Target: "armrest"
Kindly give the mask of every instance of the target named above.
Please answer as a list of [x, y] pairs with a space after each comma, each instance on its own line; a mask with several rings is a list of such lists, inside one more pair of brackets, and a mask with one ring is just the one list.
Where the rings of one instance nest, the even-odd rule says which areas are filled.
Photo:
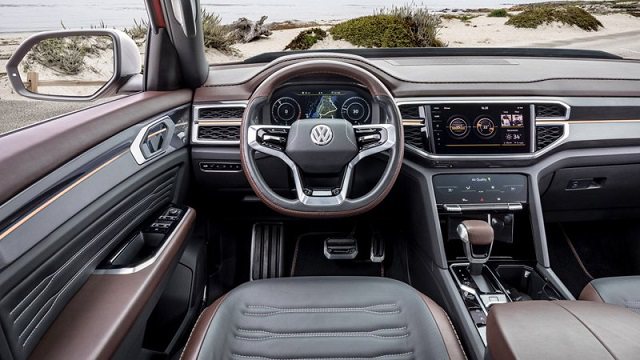
[[640, 315], [621, 307], [606, 304], [582, 301], [527, 301], [495, 305], [490, 310], [487, 321], [487, 338], [489, 355], [492, 360], [515, 359], [621, 359], [636, 358], [640, 352]]
[[162, 285], [176, 265], [195, 220], [195, 211], [189, 208], [180, 222], [166, 240], [166, 244], [147, 266], [137, 268], [132, 271], [113, 274], [107, 273], [94, 273], [67, 305], [47, 332], [32, 354], [31, 359], [108, 359], [113, 358], [121, 344], [136, 322], [153, 302], [154, 295], [162, 291]]

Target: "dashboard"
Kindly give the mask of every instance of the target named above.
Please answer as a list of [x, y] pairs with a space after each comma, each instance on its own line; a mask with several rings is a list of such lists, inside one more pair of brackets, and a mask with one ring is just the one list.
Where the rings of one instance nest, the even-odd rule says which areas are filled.
[[340, 85], [314, 86], [301, 85], [299, 86], [287, 86], [275, 91], [270, 102], [269, 113], [272, 125], [290, 125], [295, 121], [303, 119], [344, 119], [355, 125], [371, 124], [373, 112], [370, 95], [367, 91], [355, 86]]

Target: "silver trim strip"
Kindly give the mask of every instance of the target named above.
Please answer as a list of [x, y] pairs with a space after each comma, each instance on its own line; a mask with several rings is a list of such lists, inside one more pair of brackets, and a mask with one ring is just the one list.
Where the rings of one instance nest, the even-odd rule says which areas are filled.
[[98, 269], [94, 270], [93, 274], [100, 275], [123, 275], [132, 274], [140, 271], [148, 267], [157, 261], [160, 256], [164, 253], [166, 249], [169, 245], [174, 239], [177, 231], [183, 226], [188, 216], [193, 210], [189, 207], [183, 215], [180, 221], [174, 229], [171, 234], [169, 234], [163, 244], [156, 252], [153, 256], [142, 262], [133, 267], [120, 268], [114, 269]]
[[[198, 118], [199, 110], [205, 108], [246, 108], [249, 101], [221, 101], [215, 103], [203, 105], [194, 105], [192, 115], [192, 125], [193, 129], [191, 139], [192, 144], [226, 145], [239, 145], [240, 141], [238, 140], [207, 140], [198, 138], [198, 128], [200, 119]], [[230, 122], [237, 122], [237, 119], [231, 119]], [[223, 125], [207, 125], [210, 126], [225, 126]], [[224, 121], [223, 119], [218, 121]], [[229, 126], [235, 126], [230, 124]]]
[[[433, 154], [409, 144], [405, 144], [408, 150], [430, 160], [441, 161], [461, 161], [468, 160], [475, 161], [479, 160], [483, 161], [500, 160], [533, 160], [538, 158], [551, 151], [564, 143], [569, 136], [570, 129], [570, 125], [568, 121], [557, 121], [545, 118], [541, 119], [535, 118], [532, 128], [532, 139], [535, 139], [535, 129], [539, 122], [553, 122], [553, 125], [560, 125], [564, 127], [563, 135], [553, 143], [541, 150], [529, 154], [489, 155], [439, 155]], [[449, 98], [424, 98], [416, 97], [414, 98], [400, 98], [396, 99], [397, 106], [406, 105], [426, 105], [446, 103], [514, 103], [535, 105], [537, 103], [555, 103], [567, 107], [567, 116], [570, 112], [570, 106], [557, 98], [515, 97], [462, 97], [453, 99]], [[534, 106], [531, 106], [532, 118], [534, 118], [535, 114]], [[532, 149], [535, 144], [532, 140]], [[428, 126], [427, 121], [424, 126]]]
[[[175, 125], [172, 119], [168, 116], [164, 116], [143, 127], [139, 132], [130, 147], [130, 150], [136, 162], [141, 165], [165, 153], [171, 142], [175, 129]], [[157, 125], [163, 122], [167, 128], [167, 135], [166, 139], [162, 145], [162, 148], [153, 153], [149, 157], [145, 157], [141, 149], [143, 142], [148, 139], [148, 130], [152, 127]]]

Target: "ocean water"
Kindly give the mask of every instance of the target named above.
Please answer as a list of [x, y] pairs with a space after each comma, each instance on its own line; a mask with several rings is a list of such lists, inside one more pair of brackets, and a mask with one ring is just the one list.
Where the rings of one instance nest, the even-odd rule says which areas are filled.
[[[104, 23], [107, 27], [123, 28], [133, 24], [134, 19], [148, 18], [143, 0], [0, 0], [0, 32], [28, 32], [61, 29], [63, 23], [66, 28], [88, 28]], [[213, 11], [220, 15], [224, 23], [229, 23], [240, 17], [256, 19], [263, 15], [268, 15], [268, 21], [299, 20], [307, 21], [338, 20], [371, 14], [377, 9], [410, 3], [411, 0], [247, 0], [202, 0], [201, 5], [208, 10]], [[423, 1], [417, 0], [412, 3], [426, 6], [431, 10], [481, 8], [501, 8], [516, 4], [540, 2], [545, 0], [433, 0]]]

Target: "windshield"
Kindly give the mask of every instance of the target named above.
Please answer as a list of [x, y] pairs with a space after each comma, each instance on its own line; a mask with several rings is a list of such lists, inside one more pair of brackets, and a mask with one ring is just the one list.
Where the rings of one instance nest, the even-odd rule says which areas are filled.
[[[265, 53], [297, 50], [308, 51], [324, 49], [377, 48], [413, 48], [436, 47], [460, 48], [495, 47], [521, 47], [602, 50], [625, 58], [640, 59], [640, 1], [560, 1], [548, 3], [532, 0], [434, 0], [417, 3], [404, 0], [328, 0], [318, 1], [258, 0], [206, 1], [201, 2], [203, 11], [204, 39], [210, 64], [237, 62]], [[79, 3], [75, 0], [0, 0], [3, 17], [0, 27], [1, 44], [12, 45], [31, 32], [67, 28], [81, 28], [104, 27], [123, 29], [142, 44], [148, 20], [143, 0], [84, 1]]]

